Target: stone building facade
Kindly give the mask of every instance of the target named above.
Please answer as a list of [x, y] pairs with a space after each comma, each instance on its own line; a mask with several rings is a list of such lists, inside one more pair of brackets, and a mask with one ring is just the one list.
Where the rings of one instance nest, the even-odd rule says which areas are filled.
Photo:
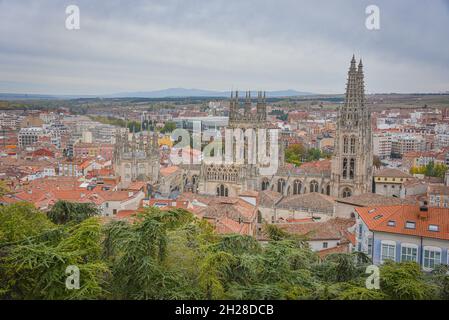
[[140, 133], [138, 139], [135, 131], [131, 135], [131, 139], [129, 139], [130, 134], [129, 134], [127, 129], [125, 132], [118, 131], [116, 138], [116, 144], [114, 152], [114, 166], [115, 174], [121, 177], [121, 181], [124, 186], [134, 181], [144, 181], [156, 185], [159, 179], [160, 161], [158, 138], [157, 134], [151, 134], [146, 131], [146, 135], [142, 132]]

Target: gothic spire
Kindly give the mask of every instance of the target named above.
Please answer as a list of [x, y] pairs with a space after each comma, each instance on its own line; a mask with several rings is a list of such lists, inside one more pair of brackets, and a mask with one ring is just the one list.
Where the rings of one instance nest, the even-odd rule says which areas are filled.
[[339, 123], [342, 125], [357, 125], [360, 121], [361, 114], [363, 113], [364, 99], [363, 69], [363, 65], [361, 59], [357, 70], [357, 66], [355, 56], [353, 55], [348, 73], [347, 85], [346, 87], [345, 104], [340, 107], [339, 118]]
[[250, 91], [247, 91], [246, 93], [246, 97], [244, 113], [246, 118], [248, 119], [250, 115], [251, 111], [251, 95]]

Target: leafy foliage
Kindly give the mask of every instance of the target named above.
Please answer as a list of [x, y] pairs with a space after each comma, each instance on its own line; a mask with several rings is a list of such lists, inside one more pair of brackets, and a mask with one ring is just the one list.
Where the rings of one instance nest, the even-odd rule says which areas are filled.
[[58, 201], [52, 208], [48, 213], [48, 216], [51, 221], [56, 224], [64, 224], [69, 222], [73, 222], [77, 223], [81, 222], [87, 218], [99, 215], [99, 210], [94, 204], [90, 203], [76, 203], [65, 201]]
[[413, 167], [410, 169], [410, 173], [413, 174], [423, 174], [428, 177], [435, 177], [444, 178], [446, 171], [448, 171], [449, 170], [448, 166], [445, 165], [440, 163], [436, 164], [432, 161], [425, 166], [417, 167]]
[[330, 156], [319, 149], [315, 148], [306, 149], [302, 144], [291, 144], [285, 151], [285, 161], [294, 165], [299, 166], [303, 163], [308, 162], [316, 161], [322, 158], [327, 158]]
[[[324, 299], [347, 300], [412, 299], [449, 299], [449, 278], [446, 267], [440, 267], [431, 274], [423, 274], [418, 265], [411, 263], [387, 263], [381, 266], [381, 290], [370, 290], [365, 288], [366, 266], [370, 264], [369, 258], [360, 253], [346, 254], [333, 254], [321, 259], [311, 250], [305, 238], [292, 236], [272, 225], [264, 226], [269, 242], [260, 243], [252, 237], [237, 235], [217, 235], [206, 221], [195, 218], [191, 213], [181, 209], [165, 211], [154, 208], [148, 209], [131, 221], [112, 221], [105, 223], [78, 208], [66, 207], [64, 203], [50, 216], [57, 224], [53, 223], [47, 216], [28, 205], [22, 203], [0, 208], [0, 298], [9, 299]], [[70, 290], [65, 287], [66, 269], [70, 264], [80, 269], [80, 290]]]
[[164, 133], [169, 133], [173, 132], [176, 128], [176, 124], [173, 122], [168, 121], [168, 122], [165, 123], [163, 128], [160, 131], [160, 132], [166, 134]]

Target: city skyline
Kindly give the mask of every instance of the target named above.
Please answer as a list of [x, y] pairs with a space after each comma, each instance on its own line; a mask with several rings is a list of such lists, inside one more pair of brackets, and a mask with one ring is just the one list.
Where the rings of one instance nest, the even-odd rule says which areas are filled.
[[[195, 1], [179, 2], [137, 1], [131, 6], [120, 5], [120, 1], [111, 1], [106, 4], [95, 4], [84, 1], [77, 1], [80, 11], [80, 30], [65, 29], [66, 7], [71, 4], [65, 1], [58, 3], [48, 1], [15, 3], [11, 1], [0, 1], [0, 49], [0, 84], [4, 93], [98, 95], [159, 90], [169, 88], [194, 88], [218, 91], [227, 91], [238, 88], [257, 90], [295, 90], [320, 94], [340, 94], [344, 92], [345, 69], [340, 68], [352, 54], [360, 55], [368, 68], [368, 93], [434, 93], [447, 92], [449, 85], [449, 46], [445, 40], [448, 36], [449, 6], [446, 1], [435, 1], [431, 7], [418, 1], [376, 2], [380, 12], [380, 30], [368, 30], [365, 25], [367, 1], [324, 3], [320, 6], [294, 1], [283, 1], [279, 4], [249, 1], [240, 4], [217, 1], [206, 3]], [[21, 16], [21, 23], [17, 24], [17, 16]]]

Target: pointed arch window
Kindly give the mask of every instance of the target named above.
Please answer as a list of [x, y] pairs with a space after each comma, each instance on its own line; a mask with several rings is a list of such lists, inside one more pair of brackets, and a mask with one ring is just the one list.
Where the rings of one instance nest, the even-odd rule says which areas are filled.
[[318, 192], [319, 189], [319, 185], [317, 181], [313, 180], [312, 182], [311, 180], [310, 187], [310, 191], [311, 193], [316, 192]]
[[348, 174], [348, 160], [349, 159], [345, 158], [343, 160], [343, 168], [342, 173], [343, 179], [346, 179]]
[[343, 139], [343, 151], [344, 153], [348, 153], [348, 138], [346, 135]]
[[343, 189], [343, 193], [342, 194], [343, 198], [347, 198], [351, 196], [352, 194], [352, 192], [350, 188], [347, 187]]
[[262, 181], [261, 189], [262, 187], [262, 191], [264, 190], [268, 190], [269, 185], [269, 181], [265, 179]]
[[355, 161], [356, 160], [352, 159], [350, 161], [349, 177], [350, 179], [354, 179], [355, 169]]
[[297, 195], [301, 193], [301, 190], [302, 184], [300, 180], [295, 180], [293, 184], [293, 195]]
[[350, 150], [351, 154], [355, 154], [356, 144], [356, 137], [354, 136], [351, 137], [350, 146]]
[[278, 180], [278, 184], [277, 188], [279, 193], [283, 194], [285, 189], [285, 185], [286, 183], [284, 179], [280, 179]]
[[331, 189], [330, 186], [331, 185], [327, 185], [326, 189], [326, 193], [329, 197], [330, 195], [331, 190], [329, 189]]

